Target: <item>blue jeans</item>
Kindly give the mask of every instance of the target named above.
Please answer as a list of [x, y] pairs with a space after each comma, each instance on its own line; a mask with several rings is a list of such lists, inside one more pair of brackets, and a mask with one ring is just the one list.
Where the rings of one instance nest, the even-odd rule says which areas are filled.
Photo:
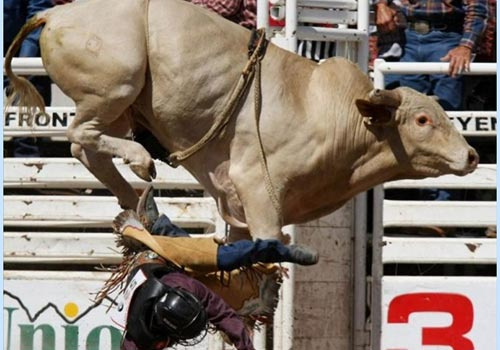
[[[219, 270], [230, 271], [245, 266], [250, 266], [255, 263], [261, 262], [266, 263], [289, 261], [291, 257], [289, 248], [280, 241], [276, 240], [261, 240], [259, 239], [254, 242], [249, 240], [242, 240], [229, 244], [219, 246], [217, 253], [217, 262]], [[174, 237], [184, 237], [189, 236], [187, 232], [172, 223], [167, 216], [163, 214], [154, 222], [151, 232], [154, 235], [160, 235]]]
[[[392, 82], [397, 80], [400, 86], [406, 86], [428, 95], [435, 95], [439, 98], [439, 102], [445, 110], [460, 110], [463, 98], [463, 76], [453, 78], [446, 74], [430, 75], [416, 74], [414, 75], [389, 75], [386, 80]], [[427, 34], [419, 34], [412, 30], [405, 30], [406, 42], [403, 55], [400, 62], [441, 62], [440, 59], [445, 56], [450, 50], [459, 46], [462, 34], [454, 32], [431, 31]]]

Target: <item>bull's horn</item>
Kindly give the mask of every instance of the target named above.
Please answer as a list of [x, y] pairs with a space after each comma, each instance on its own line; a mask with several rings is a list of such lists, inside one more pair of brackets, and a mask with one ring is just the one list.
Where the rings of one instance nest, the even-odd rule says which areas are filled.
[[369, 94], [369, 99], [372, 103], [384, 105], [396, 108], [400, 107], [401, 101], [401, 95], [395, 90], [389, 90], [373, 89]]

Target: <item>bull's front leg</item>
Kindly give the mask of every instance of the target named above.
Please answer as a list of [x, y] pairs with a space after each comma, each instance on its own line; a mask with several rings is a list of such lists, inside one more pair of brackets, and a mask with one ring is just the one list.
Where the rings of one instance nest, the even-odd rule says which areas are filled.
[[[244, 209], [246, 221], [251, 235], [253, 239], [276, 239], [281, 241], [287, 245], [290, 241], [290, 236], [282, 233], [282, 227], [283, 219], [281, 215], [281, 211], [276, 208], [271, 199], [272, 194], [268, 192], [260, 166], [255, 166], [252, 168], [236, 165], [231, 165], [229, 175], [236, 188]], [[283, 194], [279, 188], [274, 187], [274, 194], [277, 198], [280, 205]]]

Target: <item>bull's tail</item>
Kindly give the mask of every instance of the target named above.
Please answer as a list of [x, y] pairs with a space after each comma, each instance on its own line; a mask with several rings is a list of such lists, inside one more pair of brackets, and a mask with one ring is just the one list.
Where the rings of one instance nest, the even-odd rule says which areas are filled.
[[46, 23], [46, 18], [37, 16], [34, 16], [22, 27], [9, 48], [5, 57], [5, 73], [9, 80], [10, 84], [6, 91], [7, 97], [5, 103], [5, 109], [15, 104], [22, 108], [28, 108], [29, 112], [34, 112], [37, 108], [44, 112], [45, 108], [44, 101], [40, 94], [31, 82], [25, 78], [17, 76], [12, 70], [11, 62], [14, 56], [19, 50], [24, 39], [34, 30]]

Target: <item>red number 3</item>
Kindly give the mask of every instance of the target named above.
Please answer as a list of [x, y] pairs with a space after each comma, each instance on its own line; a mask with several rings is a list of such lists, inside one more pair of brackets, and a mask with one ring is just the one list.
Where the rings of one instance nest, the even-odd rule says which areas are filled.
[[452, 315], [452, 324], [447, 327], [422, 327], [422, 345], [444, 345], [452, 347], [455, 350], [474, 350], [474, 346], [471, 340], [463, 336], [470, 331], [473, 325], [473, 306], [470, 300], [465, 296], [459, 294], [443, 293], [416, 293], [397, 296], [390, 303], [388, 311], [388, 323], [408, 323], [409, 314], [416, 312], [446, 312]]

